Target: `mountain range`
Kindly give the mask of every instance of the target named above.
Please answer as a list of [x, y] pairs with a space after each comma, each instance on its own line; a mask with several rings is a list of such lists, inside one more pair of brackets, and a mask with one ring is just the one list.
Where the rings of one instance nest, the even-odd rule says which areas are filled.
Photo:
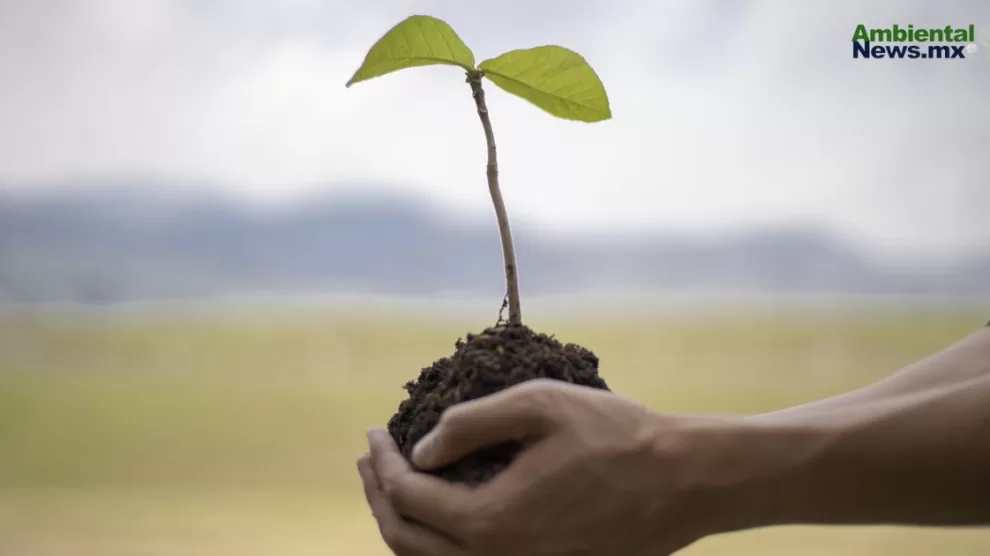
[[[501, 297], [505, 290], [500, 247], [495, 220], [467, 219], [445, 213], [419, 199], [389, 194], [344, 193], [308, 199], [304, 202], [264, 211], [217, 195], [190, 193], [197, 190], [139, 183], [0, 194], [0, 300], [22, 303], [103, 303], [241, 295], [332, 294], [415, 296], [461, 295]], [[523, 295], [566, 294], [590, 290], [619, 292], [697, 290], [806, 294], [990, 297], [990, 253], [936, 272], [924, 267], [889, 267], [861, 254], [854, 247], [814, 228], [761, 229], [715, 239], [668, 235], [550, 235], [514, 221], [513, 230]]]

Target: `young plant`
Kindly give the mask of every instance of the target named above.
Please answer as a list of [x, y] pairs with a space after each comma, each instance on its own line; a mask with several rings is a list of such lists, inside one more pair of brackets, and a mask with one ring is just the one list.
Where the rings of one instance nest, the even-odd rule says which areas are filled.
[[348, 86], [406, 68], [431, 65], [451, 65], [464, 69], [484, 132], [487, 145], [487, 176], [489, 190], [496, 214], [502, 244], [510, 324], [521, 324], [521, 309], [518, 274], [509, 222], [499, 186], [496, 144], [482, 85], [483, 77], [506, 91], [524, 99], [558, 118], [587, 122], [595, 122], [609, 119], [611, 115], [608, 97], [598, 76], [582, 56], [566, 48], [550, 45], [510, 51], [475, 65], [474, 54], [446, 22], [429, 16], [413, 15], [394, 26], [371, 47], [364, 61], [345, 86]]
[[[527, 380], [544, 377], [605, 390], [609, 388], [598, 374], [598, 359], [591, 351], [573, 344], [563, 345], [552, 337], [536, 333], [522, 323], [518, 274], [509, 223], [499, 185], [496, 144], [482, 83], [485, 78], [504, 90], [525, 99], [555, 117], [592, 123], [611, 118], [608, 98], [600, 80], [582, 56], [565, 48], [553, 45], [510, 51], [475, 65], [475, 56], [448, 24], [434, 17], [415, 15], [397, 24], [376, 42], [346, 86], [407, 68], [430, 65], [447, 65], [463, 68], [485, 135], [487, 147], [487, 175], [489, 190], [496, 214], [503, 251], [506, 285], [505, 307], [509, 309], [508, 323], [504, 326], [501, 311], [496, 325], [477, 335], [468, 334], [466, 341], [457, 340], [455, 353], [422, 370], [418, 379], [404, 385], [409, 395], [389, 422], [388, 430], [407, 459], [414, 444], [435, 426], [441, 413], [454, 404], [488, 395]], [[489, 447], [435, 473], [451, 481], [475, 484], [487, 481], [512, 461], [520, 446], [516, 442]]]

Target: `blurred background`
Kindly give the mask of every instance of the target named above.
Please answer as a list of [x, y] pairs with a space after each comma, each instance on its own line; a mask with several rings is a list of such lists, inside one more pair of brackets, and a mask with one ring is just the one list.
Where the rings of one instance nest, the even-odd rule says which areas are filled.
[[[365, 450], [365, 428], [384, 425], [404, 396], [402, 385], [452, 349], [457, 338], [495, 323], [504, 291], [499, 238], [485, 183], [485, 141], [460, 70], [437, 66], [403, 71], [344, 89], [369, 47], [396, 22], [418, 12], [447, 20], [482, 60], [516, 48], [558, 43], [584, 54], [608, 88], [614, 119], [591, 125], [558, 120], [490, 85], [488, 99], [498, 145], [502, 187], [517, 244], [524, 314], [529, 326], [595, 350], [611, 388], [661, 411], [742, 414], [768, 411], [861, 387], [957, 340], [990, 320], [989, 156], [990, 4], [979, 1], [577, 1], [501, 2], [309, 0], [0, 0], [0, 555], [31, 556], [388, 554], [363, 499], [353, 462]], [[713, 537], [683, 551], [691, 556], [740, 554], [969, 555], [990, 553], [990, 532], [900, 528], [788, 527]], [[977, 26], [977, 51], [966, 60], [853, 60], [850, 36], [858, 25]]]

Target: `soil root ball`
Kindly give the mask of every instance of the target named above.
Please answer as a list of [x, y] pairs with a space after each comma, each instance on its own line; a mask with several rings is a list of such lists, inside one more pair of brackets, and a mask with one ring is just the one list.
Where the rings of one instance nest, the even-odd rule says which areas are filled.
[[[598, 374], [598, 357], [589, 350], [574, 344], [562, 344], [551, 336], [535, 332], [525, 325], [511, 324], [486, 329], [480, 334], [468, 334], [465, 340], [459, 339], [451, 356], [442, 358], [421, 371], [417, 380], [407, 383], [404, 388], [410, 396], [400, 404], [397, 412], [388, 423], [388, 430], [407, 459], [414, 445], [435, 426], [442, 412], [453, 405], [485, 396], [531, 379], [546, 378], [607, 390], [608, 386]], [[433, 473], [449, 481], [476, 485], [485, 482], [507, 466], [518, 451], [519, 444], [512, 442], [486, 448]]]

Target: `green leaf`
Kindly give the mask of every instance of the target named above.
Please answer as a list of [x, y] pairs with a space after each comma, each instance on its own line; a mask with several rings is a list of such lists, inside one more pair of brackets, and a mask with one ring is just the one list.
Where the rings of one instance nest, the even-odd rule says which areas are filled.
[[439, 19], [428, 16], [414, 15], [397, 24], [382, 36], [371, 48], [361, 66], [346, 84], [347, 88], [355, 83], [384, 75], [405, 68], [430, 65], [452, 65], [459, 66], [469, 71], [474, 69], [475, 62], [473, 53], [447, 23]]
[[611, 117], [609, 102], [604, 86], [595, 72], [582, 56], [566, 48], [551, 45], [510, 51], [495, 58], [484, 61], [478, 66], [493, 83], [508, 92], [523, 98], [559, 118], [589, 122], [605, 121]]

